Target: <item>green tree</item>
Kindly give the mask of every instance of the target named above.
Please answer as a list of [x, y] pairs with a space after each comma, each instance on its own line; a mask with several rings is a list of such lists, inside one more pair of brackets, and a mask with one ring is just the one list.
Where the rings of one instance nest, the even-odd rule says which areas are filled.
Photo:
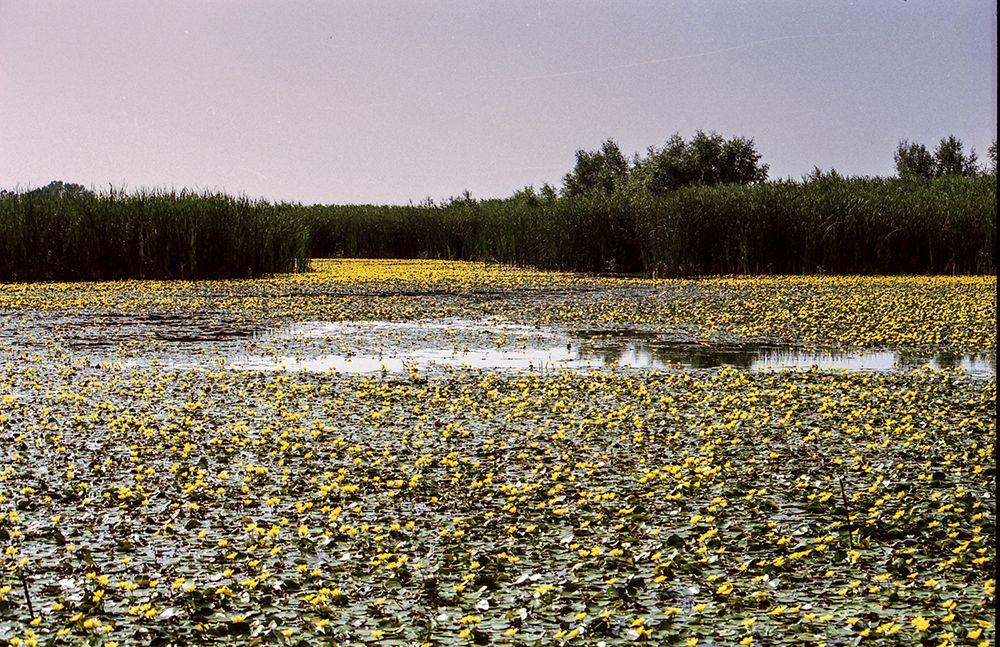
[[767, 181], [769, 165], [761, 163], [762, 155], [757, 151], [753, 138], [735, 137], [724, 142], [721, 152], [721, 159], [719, 183], [751, 184]]
[[831, 167], [828, 171], [824, 171], [817, 166], [814, 166], [814, 169], [809, 173], [802, 176], [802, 183], [821, 182], [838, 182], [845, 179], [836, 169]]
[[930, 178], [935, 176], [937, 171], [935, 158], [923, 144], [901, 140], [895, 153], [895, 164], [897, 172], [900, 177], [923, 177]]
[[709, 185], [724, 184], [750, 184], [766, 180], [769, 166], [761, 163], [761, 157], [752, 139], [737, 137], [727, 140], [717, 133], [698, 131], [689, 143], [678, 134], [673, 135], [662, 148], [649, 147], [645, 158], [636, 161], [635, 175], [638, 181], [646, 190], [659, 194], [685, 186], [697, 184]]
[[934, 154], [936, 171], [937, 176], [957, 175], [968, 176], [974, 175], [978, 172], [977, 157], [973, 148], [967, 156], [964, 152], [963, 142], [953, 135], [949, 135], [941, 140]]
[[641, 184], [643, 188], [655, 193], [661, 193], [694, 183], [694, 173], [687, 145], [678, 133], [670, 137], [662, 148], [649, 147], [646, 157], [637, 161], [636, 166], [636, 177]]
[[85, 195], [93, 195], [93, 192], [82, 185], [70, 182], [66, 182], [55, 180], [44, 186], [28, 192], [30, 194], [42, 194], [60, 197], [64, 196]]
[[573, 170], [564, 177], [563, 193], [567, 196], [574, 197], [594, 193], [603, 193], [608, 194], [625, 185], [629, 175], [629, 164], [616, 143], [609, 138], [598, 151], [577, 150], [576, 155], [576, 162]]

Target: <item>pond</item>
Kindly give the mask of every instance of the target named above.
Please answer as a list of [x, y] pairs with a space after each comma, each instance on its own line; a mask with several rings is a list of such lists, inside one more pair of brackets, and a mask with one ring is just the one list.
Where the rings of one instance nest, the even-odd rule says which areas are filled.
[[[864, 350], [808, 349], [780, 343], [709, 343], [660, 332], [625, 330], [564, 330], [460, 319], [437, 321], [383, 322], [304, 322], [279, 329], [267, 335], [267, 345], [277, 351], [265, 354], [241, 353], [227, 358], [228, 367], [245, 370], [281, 370], [354, 374], [459, 369], [542, 371], [565, 369], [702, 369], [729, 366], [753, 370], [808, 369], [891, 372], [912, 370], [926, 365], [935, 368], [960, 368], [972, 377], [991, 378], [996, 374], [996, 354], [973, 355], [944, 352], [928, 355], [896, 350]], [[351, 348], [364, 348], [364, 352], [352, 352]]]

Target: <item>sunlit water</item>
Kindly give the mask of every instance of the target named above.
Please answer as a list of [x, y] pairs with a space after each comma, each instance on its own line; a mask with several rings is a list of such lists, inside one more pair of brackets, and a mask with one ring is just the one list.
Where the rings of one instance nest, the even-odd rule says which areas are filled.
[[[480, 322], [451, 320], [431, 322], [313, 323], [299, 324], [275, 332], [275, 339], [309, 341], [311, 349], [324, 339], [353, 341], [356, 352], [322, 352], [280, 355], [239, 355], [228, 361], [229, 367], [242, 370], [281, 370], [354, 374], [420, 372], [437, 369], [469, 369], [531, 371], [605, 369], [698, 369], [731, 366], [752, 370], [809, 369], [888, 372], [910, 370], [925, 366], [962, 369], [972, 377], [993, 378], [996, 372], [996, 355], [975, 356], [940, 353], [928, 357], [888, 350], [847, 352], [831, 351], [809, 351], [786, 346], [757, 344], [707, 344], [667, 340], [655, 333], [633, 333], [622, 331], [570, 332], [511, 325], [486, 326]], [[379, 352], [368, 352], [364, 340], [378, 340]], [[483, 340], [501, 340], [488, 346]]]

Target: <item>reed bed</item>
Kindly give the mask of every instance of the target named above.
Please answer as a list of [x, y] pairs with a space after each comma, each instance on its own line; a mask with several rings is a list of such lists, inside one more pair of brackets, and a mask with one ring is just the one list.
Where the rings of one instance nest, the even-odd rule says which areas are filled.
[[970, 177], [918, 178], [845, 178], [827, 175], [811, 181], [687, 187], [656, 196], [644, 191], [626, 190], [573, 197], [544, 197], [524, 192], [504, 200], [455, 200], [439, 205], [405, 206], [346, 205], [304, 206], [194, 193], [18, 194], [0, 195], [0, 280], [163, 278], [231, 278], [303, 270], [308, 257], [421, 258], [489, 261], [551, 269], [672, 276], [732, 274], [996, 274], [996, 175]]
[[996, 175], [926, 179], [824, 177], [810, 181], [681, 188], [661, 196], [627, 191], [570, 198], [541, 198], [523, 195], [505, 200], [459, 201], [440, 206], [379, 207], [373, 206], [312, 207], [309, 211], [312, 255], [379, 258], [433, 258], [494, 261], [553, 269], [683, 276], [714, 274], [992, 274], [996, 272]]
[[7, 193], [0, 197], [0, 280], [81, 280], [145, 278], [154, 279], [215, 279], [254, 276], [305, 269], [308, 232], [297, 206], [220, 195], [185, 192], [140, 192], [129, 194], [113, 190], [102, 195], [88, 192], [58, 195], [41, 192]]

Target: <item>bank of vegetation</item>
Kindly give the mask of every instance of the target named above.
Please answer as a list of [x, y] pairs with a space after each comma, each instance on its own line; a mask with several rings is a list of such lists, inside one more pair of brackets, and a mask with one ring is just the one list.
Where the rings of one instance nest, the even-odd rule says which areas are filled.
[[779, 182], [745, 186], [687, 187], [659, 195], [620, 193], [548, 198], [529, 193], [505, 200], [473, 201], [459, 199], [440, 206], [342, 206], [309, 208], [312, 256], [475, 259], [567, 270], [653, 274], [659, 276], [762, 273], [908, 274], [975, 274], [995, 272], [996, 218], [996, 176], [970, 178], [910, 179], [851, 179], [824, 177], [806, 182]]
[[595, 151], [577, 151], [576, 164], [559, 187], [527, 188], [506, 199], [477, 200], [469, 196], [411, 206], [275, 204], [221, 195], [152, 192], [95, 194], [78, 186], [56, 183], [38, 191], [0, 193], [0, 280], [156, 278], [223, 278], [251, 276], [304, 269], [307, 257], [430, 258], [489, 261], [564, 270], [631, 273], [661, 276], [759, 273], [914, 274], [991, 274], [996, 272], [996, 191], [995, 146], [991, 149], [992, 169], [986, 169], [954, 138], [944, 138], [933, 153], [917, 143], [901, 142], [896, 154], [898, 177], [854, 178], [817, 170], [799, 180], [771, 181], [752, 140], [699, 133], [689, 141], [675, 136], [664, 145], [628, 159], [611, 140]]
[[179, 192], [94, 193], [76, 185], [52, 184], [44, 189], [27, 192], [10, 192], [0, 195], [0, 281], [125, 279], [132, 278], [192, 279], [246, 277], [306, 269], [308, 230], [299, 207], [220, 195]]

